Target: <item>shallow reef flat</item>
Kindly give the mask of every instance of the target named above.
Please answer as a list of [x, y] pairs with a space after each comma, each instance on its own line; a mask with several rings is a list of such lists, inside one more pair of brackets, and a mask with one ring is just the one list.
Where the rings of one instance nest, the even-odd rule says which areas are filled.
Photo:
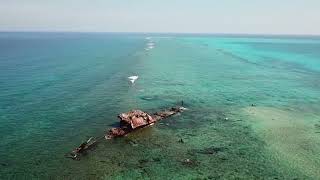
[[298, 112], [291, 110], [287, 110], [271, 107], [249, 107], [242, 110], [249, 116], [249, 120], [253, 128], [266, 144], [266, 146], [270, 153], [278, 162], [298, 171], [302, 174], [305, 174], [312, 178], [320, 177], [320, 173], [319, 169], [320, 165], [320, 159], [319, 155], [320, 149], [320, 136], [317, 124], [320, 120], [320, 116], [313, 116], [308, 113]]

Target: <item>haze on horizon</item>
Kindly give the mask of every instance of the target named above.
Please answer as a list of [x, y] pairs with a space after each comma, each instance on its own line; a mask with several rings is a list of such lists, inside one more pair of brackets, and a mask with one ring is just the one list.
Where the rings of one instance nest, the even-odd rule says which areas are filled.
[[305, 34], [320, 35], [320, 0], [283, 0], [279, 1], [273, 0], [264, 1], [250, 0], [241, 1], [239, 0], [226, 0], [222, 1], [214, 0], [199, 0], [195, 1], [177, 0], [135, 0], [57, 0], [53, 1], [41, 0], [0, 0], [0, 31], [65, 31], [88, 32], [162, 32], [185, 33], [224, 33], [267, 34]]

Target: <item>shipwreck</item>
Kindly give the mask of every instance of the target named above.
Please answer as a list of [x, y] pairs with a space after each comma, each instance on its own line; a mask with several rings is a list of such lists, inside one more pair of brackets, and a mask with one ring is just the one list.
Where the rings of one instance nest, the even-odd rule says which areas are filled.
[[149, 114], [140, 110], [135, 110], [125, 113], [120, 114], [118, 117], [120, 120], [120, 127], [113, 128], [109, 130], [105, 137], [107, 140], [112, 138], [124, 136], [133, 131], [137, 129], [142, 128], [153, 125], [153, 124], [162, 119], [167, 118], [173, 115], [184, 111], [185, 109], [186, 108], [179, 106], [181, 107], [172, 107], [171, 109], [158, 112], [154, 113], [153, 115], [149, 115]]
[[75, 160], [79, 160], [81, 155], [85, 154], [86, 152], [96, 146], [98, 142], [102, 139], [104, 139], [109, 140], [114, 138], [126, 136], [128, 134], [138, 129], [144, 128], [152, 125], [161, 120], [182, 112], [186, 109], [182, 106], [177, 106], [162, 111], [156, 112], [152, 114], [151, 115], [147, 113], [140, 110], [134, 110], [124, 113], [119, 114], [118, 117], [120, 121], [119, 122], [119, 126], [117, 127], [112, 128], [108, 130], [106, 134], [99, 138], [95, 139], [92, 137], [86, 141], [81, 144], [71, 152], [67, 154], [66, 153], [66, 157], [71, 158]]

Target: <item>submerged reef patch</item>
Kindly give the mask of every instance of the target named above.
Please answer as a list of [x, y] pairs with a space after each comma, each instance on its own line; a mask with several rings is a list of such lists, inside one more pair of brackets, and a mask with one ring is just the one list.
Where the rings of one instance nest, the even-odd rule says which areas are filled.
[[314, 127], [312, 122], [314, 117], [310, 117], [302, 112], [298, 113], [290, 110], [285, 110], [277, 108], [267, 107], [249, 107], [244, 109], [244, 111], [249, 117], [250, 123], [252, 123], [254, 129], [257, 133], [267, 145], [268, 149], [274, 158], [279, 160], [282, 164], [300, 172], [301, 174], [305, 174], [312, 178], [320, 177], [320, 161], [319, 157], [320, 147], [320, 137], [315, 134], [313, 129], [318, 127]]

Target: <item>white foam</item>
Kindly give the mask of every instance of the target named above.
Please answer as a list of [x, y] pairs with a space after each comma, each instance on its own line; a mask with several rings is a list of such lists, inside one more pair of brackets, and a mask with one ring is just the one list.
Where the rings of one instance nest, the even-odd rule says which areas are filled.
[[146, 45], [147, 47], [146, 46], [145, 51], [148, 51], [155, 48], [155, 44], [151, 39], [151, 37], [148, 37], [146, 38], [148, 41]]
[[129, 81], [131, 81], [132, 84], [134, 84], [134, 82], [140, 77], [136, 75], [137, 76], [132, 76], [128, 77]]

